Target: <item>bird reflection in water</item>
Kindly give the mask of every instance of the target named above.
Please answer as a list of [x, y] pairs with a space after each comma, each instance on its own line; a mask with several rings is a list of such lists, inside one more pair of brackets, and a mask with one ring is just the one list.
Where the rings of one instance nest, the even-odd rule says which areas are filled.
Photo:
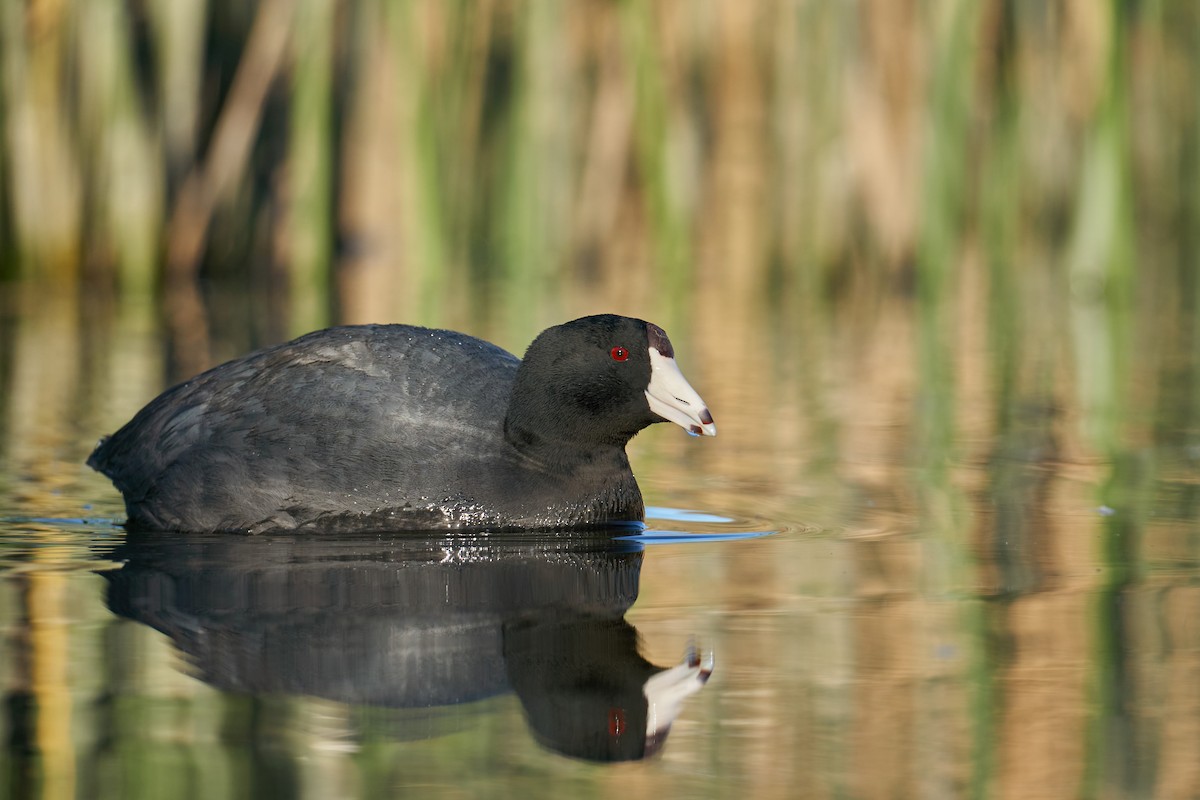
[[690, 647], [680, 665], [658, 668], [639, 654], [637, 632], [623, 617], [637, 598], [642, 545], [596, 534], [544, 537], [417, 538], [412, 536], [179, 536], [132, 535], [112, 556], [124, 566], [109, 573], [108, 605], [116, 614], [144, 623], [169, 636], [205, 682], [229, 692], [315, 696], [357, 706], [417, 709], [456, 706], [514, 690], [539, 743], [568, 756], [600, 761], [630, 760], [647, 757], [660, 748], [685, 699], [705, 685], [713, 664]]

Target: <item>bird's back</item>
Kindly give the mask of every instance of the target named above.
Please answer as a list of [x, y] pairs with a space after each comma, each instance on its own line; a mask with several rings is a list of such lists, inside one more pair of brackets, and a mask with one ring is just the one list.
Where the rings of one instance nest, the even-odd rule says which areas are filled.
[[87, 463], [110, 477], [124, 495], [131, 524], [154, 528], [197, 530], [290, 528], [383, 509], [410, 509], [417, 518], [420, 507], [445, 503], [439, 492], [500, 449], [504, 415], [519, 360], [501, 348], [463, 334], [401, 325], [333, 327], [222, 365], [165, 392], [96, 448]]

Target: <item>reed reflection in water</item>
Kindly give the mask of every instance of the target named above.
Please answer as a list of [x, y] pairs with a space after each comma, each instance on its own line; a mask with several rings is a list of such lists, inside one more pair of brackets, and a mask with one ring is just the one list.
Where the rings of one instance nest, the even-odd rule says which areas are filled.
[[[743, 528], [783, 531], [755, 540], [647, 548], [639, 573], [639, 598], [627, 615], [644, 637], [640, 654], [652, 664], [673, 664], [693, 633], [720, 658], [711, 682], [684, 706], [661, 758], [639, 762], [644, 772], [569, 777], [605, 793], [658, 795], [683, 785], [695, 796], [758, 795], [927, 796], [932, 793], [1014, 796], [1188, 796], [1198, 784], [1200, 631], [1193, 623], [1199, 571], [1194, 341], [1170, 335], [1188, 322], [1179, 305], [1123, 317], [1086, 298], [1072, 298], [1066, 318], [1041, 315], [1037, 306], [997, 300], [975, 270], [957, 292], [930, 318], [906, 297], [808, 320], [770, 314], [705, 316], [682, 338], [705, 355], [689, 367], [721, 420], [721, 436], [701, 443], [660, 425], [634, 439], [630, 457], [651, 508], [689, 508], [702, 513], [650, 520], [654, 528], [712, 530], [731, 517], [767, 521]], [[411, 788], [466, 762], [466, 780], [523, 791], [518, 775], [563, 776], [562, 768], [521, 746], [528, 732], [518, 693], [465, 703], [471, 710], [512, 700], [511, 714], [482, 714], [423, 749], [384, 723], [377, 738], [336, 703], [280, 702], [200, 687], [146, 625], [112, 620], [93, 574], [95, 547], [123, 534], [109, 525], [71, 526], [64, 519], [120, 518], [121, 501], [105, 480], [82, 466], [97, 432], [109, 430], [163, 387], [154, 328], [130, 317], [92, 318], [70, 304], [45, 303], [36, 314], [11, 315], [4, 440], [3, 619], [11, 634], [9, 730], [19, 731], [9, 763], [21, 775], [38, 775], [44, 762], [62, 782], [74, 767], [81, 782], [101, 774], [123, 786], [203, 785], [202, 778], [223, 775], [227, 786], [252, 786], [255, 774], [321, 787], [340, 781]], [[1131, 326], [1156, 345], [1131, 358], [1132, 341], [1115, 334]], [[1092, 373], [1100, 342], [1123, 371]], [[360, 751], [328, 749], [364, 736]]]

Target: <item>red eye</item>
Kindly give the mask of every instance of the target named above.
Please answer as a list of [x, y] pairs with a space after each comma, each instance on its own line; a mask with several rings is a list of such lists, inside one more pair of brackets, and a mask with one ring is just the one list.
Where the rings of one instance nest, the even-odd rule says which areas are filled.
[[627, 360], [629, 356], [629, 352], [623, 347], [618, 346], [613, 348], [610, 352], [612, 358], [617, 361], [622, 362]]
[[618, 738], [625, 730], [626, 726], [624, 709], [617, 707], [609, 708], [608, 726], [610, 738]]

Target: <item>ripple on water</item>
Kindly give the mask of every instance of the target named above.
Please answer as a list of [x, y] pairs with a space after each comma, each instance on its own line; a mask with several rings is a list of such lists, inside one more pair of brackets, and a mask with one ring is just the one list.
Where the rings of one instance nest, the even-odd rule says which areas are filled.
[[711, 542], [758, 538], [778, 533], [780, 529], [769, 525], [762, 520], [732, 518], [709, 512], [665, 507], [647, 507], [646, 512], [646, 530], [620, 538], [648, 544]]
[[14, 516], [2, 516], [0, 520], [0, 574], [28, 569], [31, 565], [56, 569], [91, 569], [96, 547], [115, 544], [123, 540], [125, 531], [116, 520], [103, 519]]
[[[671, 544], [727, 541], [758, 538], [779, 533], [784, 529], [761, 519], [742, 519], [706, 511], [655, 506], [646, 509], [646, 525], [614, 537], [618, 540], [641, 544]], [[119, 520], [104, 518], [8, 516], [0, 518], [0, 560], [18, 555], [17, 551], [29, 551], [52, 546], [116, 543], [123, 539], [125, 531]], [[561, 540], [560, 536], [550, 535], [550, 540]], [[505, 534], [505, 540], [514, 538], [512, 534]]]

